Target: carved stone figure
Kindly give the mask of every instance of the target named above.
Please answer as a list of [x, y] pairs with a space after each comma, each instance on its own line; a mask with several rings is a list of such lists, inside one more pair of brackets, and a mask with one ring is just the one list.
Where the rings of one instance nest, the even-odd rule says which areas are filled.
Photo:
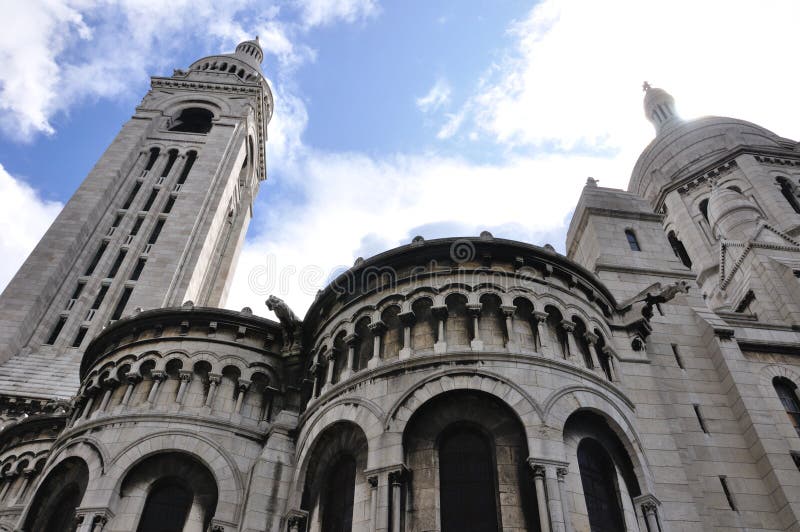
[[267, 308], [275, 313], [279, 320], [285, 334], [285, 338], [284, 349], [291, 349], [294, 345], [296, 340], [299, 341], [299, 333], [302, 322], [283, 300], [271, 294], [265, 302]]

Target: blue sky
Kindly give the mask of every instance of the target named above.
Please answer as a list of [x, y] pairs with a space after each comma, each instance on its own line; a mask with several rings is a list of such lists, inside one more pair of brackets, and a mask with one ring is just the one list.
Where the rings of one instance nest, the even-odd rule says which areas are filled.
[[800, 9], [795, 1], [770, 1], [758, 5], [737, 1], [670, 2], [624, 1], [474, 1], [288, 0], [279, 2], [248, 0], [119, 0], [39, 0], [5, 5], [10, 26], [0, 37], [0, 223], [0, 251], [6, 259], [0, 269], [0, 287], [5, 284], [149, 88], [149, 75], [166, 75], [208, 54], [231, 51], [239, 41], [259, 34], [266, 55], [264, 67], [277, 98], [268, 147], [268, 182], [262, 188], [227, 306], [235, 309], [249, 304], [260, 315], [267, 292], [286, 298], [301, 314], [332, 271], [420, 235], [429, 238], [493, 231], [494, 235], [553, 245], [562, 252], [568, 220], [587, 176], [599, 177], [602, 186], [625, 188], [636, 157], [654, 135], [641, 110], [641, 84], [645, 79], [674, 93], [683, 117], [711, 114], [731, 115], [757, 122], [786, 137], [800, 138], [799, 114], [793, 105], [798, 74], [785, 67]]

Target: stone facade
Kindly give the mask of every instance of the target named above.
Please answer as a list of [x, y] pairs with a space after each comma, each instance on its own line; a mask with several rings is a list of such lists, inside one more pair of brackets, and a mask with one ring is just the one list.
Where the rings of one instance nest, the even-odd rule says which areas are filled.
[[[585, 532], [602, 530], [657, 531], [745, 530], [800, 531], [800, 410], [796, 389], [800, 379], [800, 243], [800, 149], [796, 143], [741, 120], [711, 117], [685, 122], [677, 117], [670, 94], [646, 85], [645, 112], [658, 132], [634, 168], [628, 191], [603, 188], [588, 179], [568, 232], [566, 257], [544, 247], [492, 237], [422, 239], [359, 262], [321, 291], [301, 321], [276, 297], [268, 301], [281, 323], [219, 308], [250, 216], [248, 207], [264, 174], [263, 149], [272, 101], [260, 71], [261, 49], [249, 40], [233, 54], [205, 58], [170, 78], [154, 78], [153, 89], [0, 300], [5, 358], [0, 386], [4, 427], [0, 435], [0, 530], [105, 532], [159, 529], [193, 531], [379, 532], [477, 530]], [[127, 273], [143, 255], [148, 264], [132, 283], [80, 275], [101, 232], [112, 250], [134, 221], [118, 204], [138, 180], [146, 191], [172, 146], [197, 152], [189, 180], [168, 171], [163, 184], [178, 194], [157, 244], [122, 261]], [[110, 280], [108, 293], [135, 288], [119, 320], [103, 306], [96, 309], [105, 327], [92, 328], [70, 357], [61, 343], [40, 347], [51, 321], [70, 299], [65, 331], [73, 324], [70, 289], [76, 277], [90, 291]], [[203, 112], [184, 113], [186, 102], [213, 115], [211, 129], [202, 132]], [[144, 223], [156, 224], [164, 208], [140, 209]], [[167, 205], [167, 194], [155, 194], [154, 205]], [[160, 148], [151, 166], [150, 148]]]

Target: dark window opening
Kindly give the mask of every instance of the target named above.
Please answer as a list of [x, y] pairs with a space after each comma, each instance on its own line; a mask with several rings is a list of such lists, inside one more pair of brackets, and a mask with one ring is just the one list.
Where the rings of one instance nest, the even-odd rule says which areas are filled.
[[159, 190], [155, 188], [153, 189], [152, 189], [150, 194], [147, 199], [142, 209], [144, 211], [149, 211], [157, 196]]
[[130, 232], [130, 235], [133, 236], [137, 235], [140, 229], [143, 222], [144, 218], [140, 216], [136, 220]]
[[53, 345], [57, 340], [67, 320], [67, 316], [60, 316], [46, 342], [47, 345]]
[[123, 217], [123, 214], [119, 213], [117, 213], [112, 223], [111, 227], [115, 228], [118, 227]]
[[150, 235], [147, 243], [151, 245], [155, 244], [163, 228], [164, 220], [159, 219]]
[[676, 344], [671, 344], [671, 347], [677, 364], [680, 369], [684, 369], [684, 367], [681, 355], [679, 354], [678, 347]]
[[133, 288], [131, 287], [125, 287], [122, 294], [120, 299], [112, 314], [111, 319], [116, 320], [120, 319], [127, 304], [130, 298]]
[[162, 211], [164, 213], [170, 213], [175, 203], [176, 198], [172, 195], [170, 195]]
[[491, 443], [482, 433], [471, 427], [459, 426], [448, 431], [441, 440], [439, 448], [441, 519], [442, 532], [461, 532], [467, 530], [477, 532], [495, 532], [499, 529], [496, 482], [494, 473], [495, 467]]
[[178, 155], [178, 150], [174, 149], [168, 151], [168, 160], [161, 174], [161, 177], [167, 177], [177, 159]]
[[83, 282], [78, 282], [74, 291], [71, 297], [71, 299], [78, 299], [82, 292], [84, 287], [85, 287], [85, 283]]
[[356, 461], [351, 455], [344, 455], [332, 466], [328, 474], [322, 519], [321, 532], [351, 532], [352, 526], [355, 485]]
[[178, 532], [183, 530], [191, 508], [194, 495], [190, 488], [176, 479], [167, 479], [157, 483], [148, 494], [137, 531], [142, 532], [158, 531], [163, 532]]
[[628, 229], [624, 231], [631, 250], [639, 252], [641, 249], [638, 242], [637, 238], [635, 234], [632, 229]]
[[177, 184], [183, 184], [186, 180], [191, 169], [197, 157], [197, 152], [193, 151], [189, 151], [186, 156], [186, 161], [177, 181]]
[[707, 199], [703, 199], [699, 204], [699, 209], [707, 223], [709, 219], [708, 216], [708, 204], [709, 200]]
[[[182, 132], [199, 133], [204, 134], [210, 132], [212, 125], [213, 113], [207, 109], [195, 107], [184, 109], [181, 113], [170, 130], [177, 132]], [[226, 64], [223, 64], [222, 70], [225, 70]]]
[[83, 327], [80, 327], [72, 344], [72, 348], [79, 348], [82, 343], [89, 328], [81, 326]]
[[700, 427], [704, 433], [709, 434], [705, 421], [700, 410], [700, 406], [694, 403], [693, 408]]
[[692, 262], [683, 244], [677, 237], [673, 231], [668, 232], [668, 240], [672, 248], [674, 254], [681, 260], [682, 264], [688, 268], [692, 268]]
[[589, 520], [590, 528], [592, 532], [616, 531], [625, 529], [616, 483], [617, 473], [614, 463], [608, 453], [599, 442], [590, 438], [585, 438], [579, 443], [577, 457]]
[[131, 205], [139, 191], [141, 187], [142, 181], [136, 181], [133, 187], [122, 208], [127, 210]]
[[796, 385], [786, 378], [776, 377], [773, 381], [773, 385], [790, 421], [799, 437], [800, 435], [800, 401], [797, 396], [796, 391]]
[[732, 494], [729, 489], [726, 476], [720, 476], [719, 478], [724, 493], [728, 502], [730, 509], [736, 511], [737, 509], [735, 501]]
[[139, 258], [130, 276], [130, 280], [134, 281], [138, 280], [141, 274], [146, 263], [146, 258]]
[[84, 275], [89, 276], [93, 273], [98, 264], [102, 257], [107, 247], [108, 243], [107, 241], [103, 241], [95, 254], [86, 270]]
[[91, 310], [95, 310], [99, 309], [100, 305], [101, 305], [108, 290], [109, 285], [101, 285], [100, 289], [91, 307]]
[[800, 471], [800, 452], [790, 451], [790, 454], [793, 460], [796, 467], [797, 467], [798, 471]]
[[123, 249], [118, 254], [115, 261], [112, 266], [107, 276], [109, 278], [114, 278], [117, 274], [125, 258], [127, 251]]
[[781, 192], [784, 197], [796, 213], [800, 213], [800, 204], [795, 194], [795, 188], [786, 178], [780, 177], [776, 180], [779, 184]]
[[752, 313], [751, 305], [756, 300], [755, 295], [752, 290], [749, 290], [744, 297], [735, 309], [735, 312], [740, 313], [748, 312]]
[[145, 167], [145, 171], [151, 170], [156, 161], [158, 157], [160, 152], [159, 148], [154, 147], [150, 149], [149, 153], [149, 157], [147, 163]]

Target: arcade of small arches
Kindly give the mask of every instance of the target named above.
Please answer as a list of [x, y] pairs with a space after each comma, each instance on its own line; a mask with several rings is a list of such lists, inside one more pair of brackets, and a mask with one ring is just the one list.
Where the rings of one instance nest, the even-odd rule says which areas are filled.
[[433, 294], [418, 294], [401, 302], [392, 297], [378, 305], [358, 309], [329, 328], [332, 332], [322, 337], [315, 346], [311, 370], [314, 380], [312, 397], [317, 398], [335, 385], [362, 371], [395, 361], [424, 355], [466, 351], [485, 352], [512, 352], [542, 356], [566, 361], [594, 372], [610, 382], [620, 381], [614, 351], [605, 339], [608, 335], [598, 320], [591, 319], [575, 307], [568, 307], [553, 298], [537, 300], [531, 295], [498, 292], [486, 289], [473, 291], [449, 289]]
[[260, 76], [254, 72], [248, 73], [244, 67], [230, 60], [216, 60], [214, 61], [207, 61], [198, 66], [196, 69], [202, 71], [209, 71], [233, 74], [245, 81], [257, 80]]

